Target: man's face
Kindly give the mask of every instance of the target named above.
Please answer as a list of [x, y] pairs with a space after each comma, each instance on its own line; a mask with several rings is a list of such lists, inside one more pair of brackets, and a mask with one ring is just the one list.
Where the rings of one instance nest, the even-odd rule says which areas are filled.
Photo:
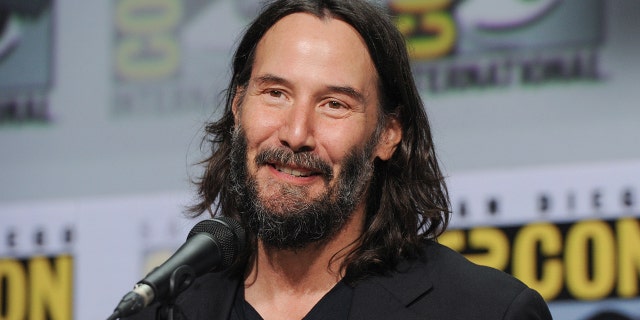
[[[284, 237], [296, 232], [307, 233], [312, 239], [292, 238], [293, 243], [273, 243], [281, 247], [295, 247], [326, 238], [339, 229], [363, 200], [372, 172], [372, 162], [376, 157], [386, 160], [392, 155], [395, 145], [389, 141], [399, 140], [399, 129], [395, 126], [383, 126], [377, 136], [378, 108], [377, 75], [363, 40], [355, 30], [346, 23], [335, 19], [321, 20], [311, 15], [299, 13], [284, 17], [268, 31], [257, 46], [251, 78], [242, 95], [242, 101], [234, 100], [234, 112], [237, 124], [234, 139], [233, 170], [242, 195], [255, 202], [247, 205], [251, 212], [259, 236], [281, 225], [292, 225], [287, 229], [274, 233]], [[304, 231], [310, 224], [313, 231]]]

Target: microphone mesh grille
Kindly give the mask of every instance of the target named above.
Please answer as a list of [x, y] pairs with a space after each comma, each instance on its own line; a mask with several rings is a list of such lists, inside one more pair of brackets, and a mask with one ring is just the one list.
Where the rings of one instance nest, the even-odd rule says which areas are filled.
[[220, 252], [222, 259], [222, 263], [217, 270], [223, 270], [231, 266], [240, 251], [244, 250], [245, 242], [245, 233], [239, 222], [234, 219], [227, 217], [218, 217], [212, 219], [204, 220], [196, 224], [189, 233], [187, 239], [196, 234], [204, 232], [213, 236], [219, 246]]

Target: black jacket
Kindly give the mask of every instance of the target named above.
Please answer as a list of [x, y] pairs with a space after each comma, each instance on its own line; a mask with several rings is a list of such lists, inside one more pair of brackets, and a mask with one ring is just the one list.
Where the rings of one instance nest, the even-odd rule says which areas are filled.
[[[512, 319], [516, 320], [551, 319], [549, 309], [540, 295], [513, 277], [503, 272], [487, 267], [475, 265], [453, 250], [432, 241], [426, 241], [424, 247], [424, 255], [421, 259], [403, 262], [388, 276], [375, 276], [359, 282], [355, 288], [349, 319], [401, 319], [405, 320], [418, 319], [458, 319], [462, 320], [479, 319]], [[212, 273], [199, 278], [192, 286], [179, 297], [177, 304], [182, 310], [188, 320], [227, 320], [240, 280], [227, 278], [219, 273]], [[132, 319], [154, 320], [156, 306], [152, 306]]]

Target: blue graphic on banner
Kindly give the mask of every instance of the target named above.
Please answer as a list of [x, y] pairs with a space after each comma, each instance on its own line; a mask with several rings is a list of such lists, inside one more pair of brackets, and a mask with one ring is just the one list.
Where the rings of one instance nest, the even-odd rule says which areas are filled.
[[50, 0], [31, 0], [29, 1], [8, 1], [0, 3], [0, 124], [37, 121], [46, 121], [50, 120], [48, 96], [51, 85], [53, 40], [52, 33], [52, 6]]

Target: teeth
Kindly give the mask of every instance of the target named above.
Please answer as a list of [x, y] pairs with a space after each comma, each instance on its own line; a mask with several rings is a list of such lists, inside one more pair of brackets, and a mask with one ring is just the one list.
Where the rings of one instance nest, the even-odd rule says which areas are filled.
[[278, 171], [292, 175], [296, 177], [306, 177], [311, 175], [311, 172], [304, 172], [297, 170], [287, 168], [278, 166], [276, 166], [276, 168]]

